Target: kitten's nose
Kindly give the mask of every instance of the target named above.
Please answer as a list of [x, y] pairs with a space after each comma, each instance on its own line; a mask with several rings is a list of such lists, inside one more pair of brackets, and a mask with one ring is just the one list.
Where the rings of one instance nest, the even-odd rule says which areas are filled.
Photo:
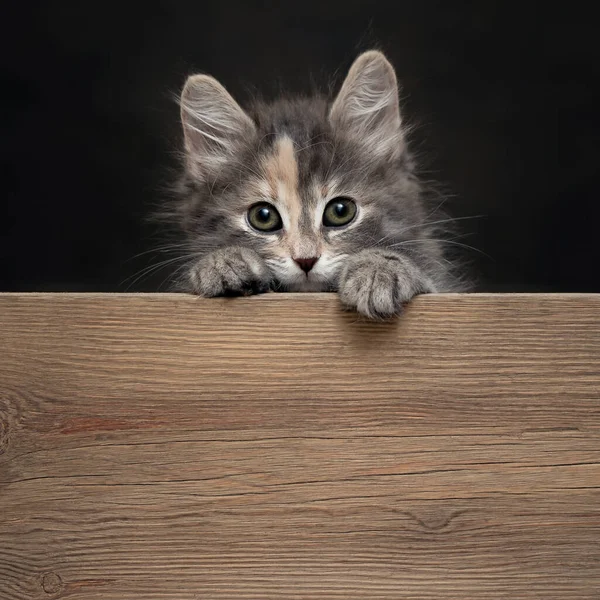
[[295, 258], [293, 259], [305, 273], [309, 273], [316, 263], [320, 257], [312, 257], [310, 258]]

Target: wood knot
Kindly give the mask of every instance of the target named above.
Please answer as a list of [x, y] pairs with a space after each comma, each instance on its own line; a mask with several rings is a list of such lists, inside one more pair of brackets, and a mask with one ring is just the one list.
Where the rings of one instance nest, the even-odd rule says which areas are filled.
[[6, 452], [8, 446], [9, 434], [9, 424], [5, 419], [0, 417], [0, 455]]
[[45, 593], [50, 595], [58, 593], [62, 589], [63, 585], [62, 579], [57, 573], [51, 572], [47, 572], [42, 575], [41, 582], [41, 586]]
[[455, 520], [467, 511], [463, 510], [451, 511], [453, 512], [433, 511], [427, 512], [419, 516], [409, 513], [422, 531], [435, 532], [448, 532], [454, 525]]

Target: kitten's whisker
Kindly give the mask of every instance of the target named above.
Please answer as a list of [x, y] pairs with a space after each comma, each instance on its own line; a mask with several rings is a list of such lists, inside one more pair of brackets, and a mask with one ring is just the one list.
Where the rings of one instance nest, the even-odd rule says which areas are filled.
[[179, 249], [189, 247], [189, 242], [179, 244], [172, 244], [163, 246], [159, 246], [139, 253], [125, 260], [124, 263], [126, 263], [136, 259], [142, 256], [153, 253], [159, 253], [178, 252]]
[[417, 255], [423, 258], [428, 262], [432, 262], [441, 266], [445, 269], [447, 268], [441, 263], [444, 263], [452, 268], [453, 262], [441, 256], [436, 257], [425, 253], [417, 251], [413, 251]]
[[448, 218], [440, 220], [420, 223], [401, 229], [398, 233], [398, 235], [401, 235], [412, 229], [419, 228], [425, 228], [430, 227], [434, 225], [448, 223], [458, 221], [474, 219], [483, 218], [487, 215], [475, 215], [473, 216], [469, 216], [453, 218]]
[[373, 243], [370, 247], [374, 247], [377, 246], [382, 243], [386, 240], [397, 235], [396, 233], [392, 233], [382, 237], [378, 240]]
[[449, 199], [446, 195], [439, 204], [431, 211], [425, 216], [425, 220], [427, 219], [439, 211], [441, 208]]
[[189, 263], [187, 262], [182, 265], [181, 265], [165, 278], [159, 286], [157, 291], [160, 291], [162, 287], [167, 281], [176, 279], [176, 275], [182, 271], [183, 270], [189, 267]]
[[484, 252], [474, 247], [469, 245], [456, 242], [452, 240], [426, 238], [424, 239], [406, 240], [389, 246], [390, 248], [395, 247], [406, 245], [413, 243], [423, 243], [429, 241], [439, 243], [444, 243], [458, 246], [467, 249], [472, 250], [483, 255], [492, 260], [494, 260], [491, 256]]
[[[396, 232], [393, 232], [369, 244], [368, 247], [371, 248], [381, 245], [388, 239], [400, 236], [412, 229], [440, 224], [456, 221], [468, 219], [482, 218], [486, 215], [477, 215], [473, 216], [455, 218], [451, 218], [430, 222], [421, 223], [406, 227]], [[433, 240], [433, 238], [423, 238], [418, 241], [425, 242], [429, 240]]]
[[162, 261], [154, 265], [151, 265], [137, 272], [123, 280], [119, 285], [123, 285], [132, 278], [136, 278], [130, 282], [125, 291], [127, 291], [136, 283], [143, 278], [174, 263], [192, 258], [197, 258], [198, 254], [194, 253], [194, 254], [179, 256]]

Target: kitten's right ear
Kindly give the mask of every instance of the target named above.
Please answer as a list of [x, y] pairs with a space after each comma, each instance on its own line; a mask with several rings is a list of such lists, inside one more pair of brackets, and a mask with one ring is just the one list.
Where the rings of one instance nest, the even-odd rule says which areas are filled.
[[359, 56], [352, 65], [339, 93], [332, 106], [329, 117], [333, 125], [368, 147], [375, 154], [390, 156], [397, 156], [403, 150], [403, 136], [399, 107], [398, 86], [394, 68], [380, 51], [367, 51]]
[[188, 166], [192, 173], [201, 178], [205, 177], [208, 172], [217, 169], [234, 156], [242, 141], [255, 133], [256, 129], [253, 122], [222, 85], [212, 77], [205, 75], [193, 75], [187, 79], [180, 98], [181, 116], [184, 134]]

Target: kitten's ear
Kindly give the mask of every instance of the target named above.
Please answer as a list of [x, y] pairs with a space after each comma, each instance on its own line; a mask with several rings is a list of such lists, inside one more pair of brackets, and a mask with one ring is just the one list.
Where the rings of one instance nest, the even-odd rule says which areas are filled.
[[395, 72], [392, 66], [380, 51], [369, 51], [360, 55], [352, 65], [339, 93], [332, 106], [329, 117], [333, 126], [347, 132], [351, 136], [368, 145], [372, 151], [381, 154], [396, 156], [401, 152], [403, 146], [397, 82]]
[[187, 79], [180, 98], [181, 116], [185, 140], [185, 145], [188, 161], [188, 166], [197, 176], [202, 177], [210, 170], [216, 169], [234, 156], [242, 141], [255, 133], [255, 124], [220, 83], [210, 76], [204, 75], [193, 75]]

